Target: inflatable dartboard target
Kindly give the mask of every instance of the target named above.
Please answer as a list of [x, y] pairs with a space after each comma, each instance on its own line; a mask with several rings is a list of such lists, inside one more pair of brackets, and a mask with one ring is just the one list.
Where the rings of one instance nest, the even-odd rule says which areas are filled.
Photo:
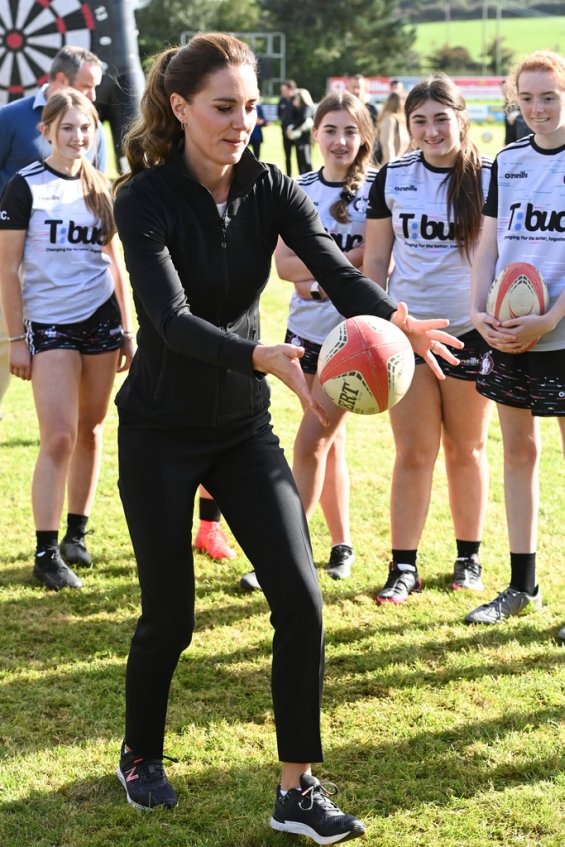
[[134, 8], [146, 4], [149, 0], [62, 0], [0, 0], [0, 106], [15, 99], [36, 93], [37, 89], [46, 82], [53, 57], [63, 46], [72, 45], [94, 52], [104, 65], [105, 72], [96, 103], [102, 119], [110, 122], [117, 150], [124, 125], [135, 110], [143, 89], [144, 79], [139, 56]]

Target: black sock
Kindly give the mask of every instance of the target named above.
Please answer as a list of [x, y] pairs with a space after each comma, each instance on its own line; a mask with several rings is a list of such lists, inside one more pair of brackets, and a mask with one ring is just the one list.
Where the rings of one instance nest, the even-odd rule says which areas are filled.
[[200, 520], [219, 522], [221, 517], [221, 512], [214, 499], [199, 497], [199, 516]]
[[88, 516], [71, 513], [67, 513], [67, 526], [66, 537], [76, 537], [83, 538], [86, 532], [86, 528], [88, 520]]
[[531, 595], [534, 593], [536, 586], [536, 553], [520, 554], [510, 553], [511, 575], [510, 586], [518, 591], [527, 593]]
[[417, 557], [417, 549], [411, 550], [396, 549], [392, 548], [392, 562], [395, 564], [404, 564], [411, 565], [416, 571], [417, 567], [416, 563]]
[[457, 551], [457, 558], [469, 558], [473, 555], [478, 555], [481, 541], [469, 541], [456, 539]]
[[36, 553], [47, 548], [56, 548], [58, 543], [58, 530], [52, 531], [36, 531]]

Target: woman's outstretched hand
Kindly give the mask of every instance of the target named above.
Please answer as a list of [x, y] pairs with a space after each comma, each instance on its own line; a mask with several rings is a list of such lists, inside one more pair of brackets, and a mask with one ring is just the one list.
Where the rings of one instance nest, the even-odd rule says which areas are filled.
[[289, 344], [284, 343], [275, 345], [264, 345], [260, 344], [255, 347], [252, 358], [252, 362], [254, 369], [262, 373], [274, 375], [292, 390], [299, 398], [316, 416], [324, 426], [328, 426], [328, 419], [325, 411], [313, 397], [305, 378], [299, 360], [304, 354], [304, 348]]
[[397, 309], [391, 316], [390, 321], [406, 334], [414, 351], [421, 356], [432, 370], [438, 379], [446, 379], [437, 361], [436, 355], [453, 365], [458, 365], [459, 361], [449, 350], [447, 345], [459, 349], [464, 348], [464, 343], [441, 328], [448, 326], [448, 319], [441, 319], [419, 320], [409, 315], [407, 305], [401, 302], [397, 305]]

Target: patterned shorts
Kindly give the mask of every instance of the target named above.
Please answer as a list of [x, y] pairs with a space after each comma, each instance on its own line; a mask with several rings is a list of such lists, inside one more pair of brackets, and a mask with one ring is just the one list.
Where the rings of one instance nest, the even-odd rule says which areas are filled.
[[304, 373], [309, 374], [316, 374], [319, 354], [322, 345], [314, 342], [309, 341], [297, 335], [289, 330], [286, 331], [285, 342], [298, 346], [304, 347], [305, 351], [304, 355], [299, 361]]
[[502, 405], [531, 410], [533, 415], [542, 417], [565, 416], [565, 349], [555, 351], [539, 352], [526, 351], [520, 354], [509, 354], [487, 347], [487, 352], [482, 356], [480, 374], [477, 380], [477, 390], [483, 395]]
[[124, 344], [124, 335], [121, 323], [121, 315], [115, 294], [114, 294], [87, 319], [73, 324], [46, 324], [26, 321], [27, 334], [30, 351], [33, 355], [50, 350], [58, 349], [75, 350], [84, 355], [95, 355], [112, 351], [119, 349]]
[[[440, 357], [436, 357], [438, 363], [442, 371], [446, 376], [468, 381], [474, 381], [477, 379], [483, 354], [488, 350], [488, 346], [481, 335], [477, 330], [472, 330], [459, 337], [459, 340], [463, 341], [465, 345], [463, 349], [456, 349], [449, 347], [450, 352], [459, 360], [460, 365], [452, 365]], [[420, 356], [415, 355], [416, 364], [424, 364], [424, 360]]]

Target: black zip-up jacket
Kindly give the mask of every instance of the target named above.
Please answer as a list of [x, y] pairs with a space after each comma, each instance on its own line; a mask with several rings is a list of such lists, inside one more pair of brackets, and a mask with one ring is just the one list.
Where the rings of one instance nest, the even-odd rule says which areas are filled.
[[140, 172], [119, 190], [115, 204], [115, 216], [133, 289], [139, 325], [138, 348], [129, 373], [115, 400], [120, 409], [160, 426], [216, 426], [244, 420], [263, 411], [269, 405], [269, 385], [252, 367], [252, 353], [259, 340], [259, 298], [269, 278], [273, 254], [279, 234], [305, 263], [343, 315], [372, 314], [388, 319], [396, 306], [380, 287], [351, 266], [321, 223], [312, 202], [297, 184], [273, 166], [260, 163], [246, 150], [235, 170], [225, 213], [221, 217], [211, 193], [188, 173], [181, 151], [173, 150], [165, 163]]

